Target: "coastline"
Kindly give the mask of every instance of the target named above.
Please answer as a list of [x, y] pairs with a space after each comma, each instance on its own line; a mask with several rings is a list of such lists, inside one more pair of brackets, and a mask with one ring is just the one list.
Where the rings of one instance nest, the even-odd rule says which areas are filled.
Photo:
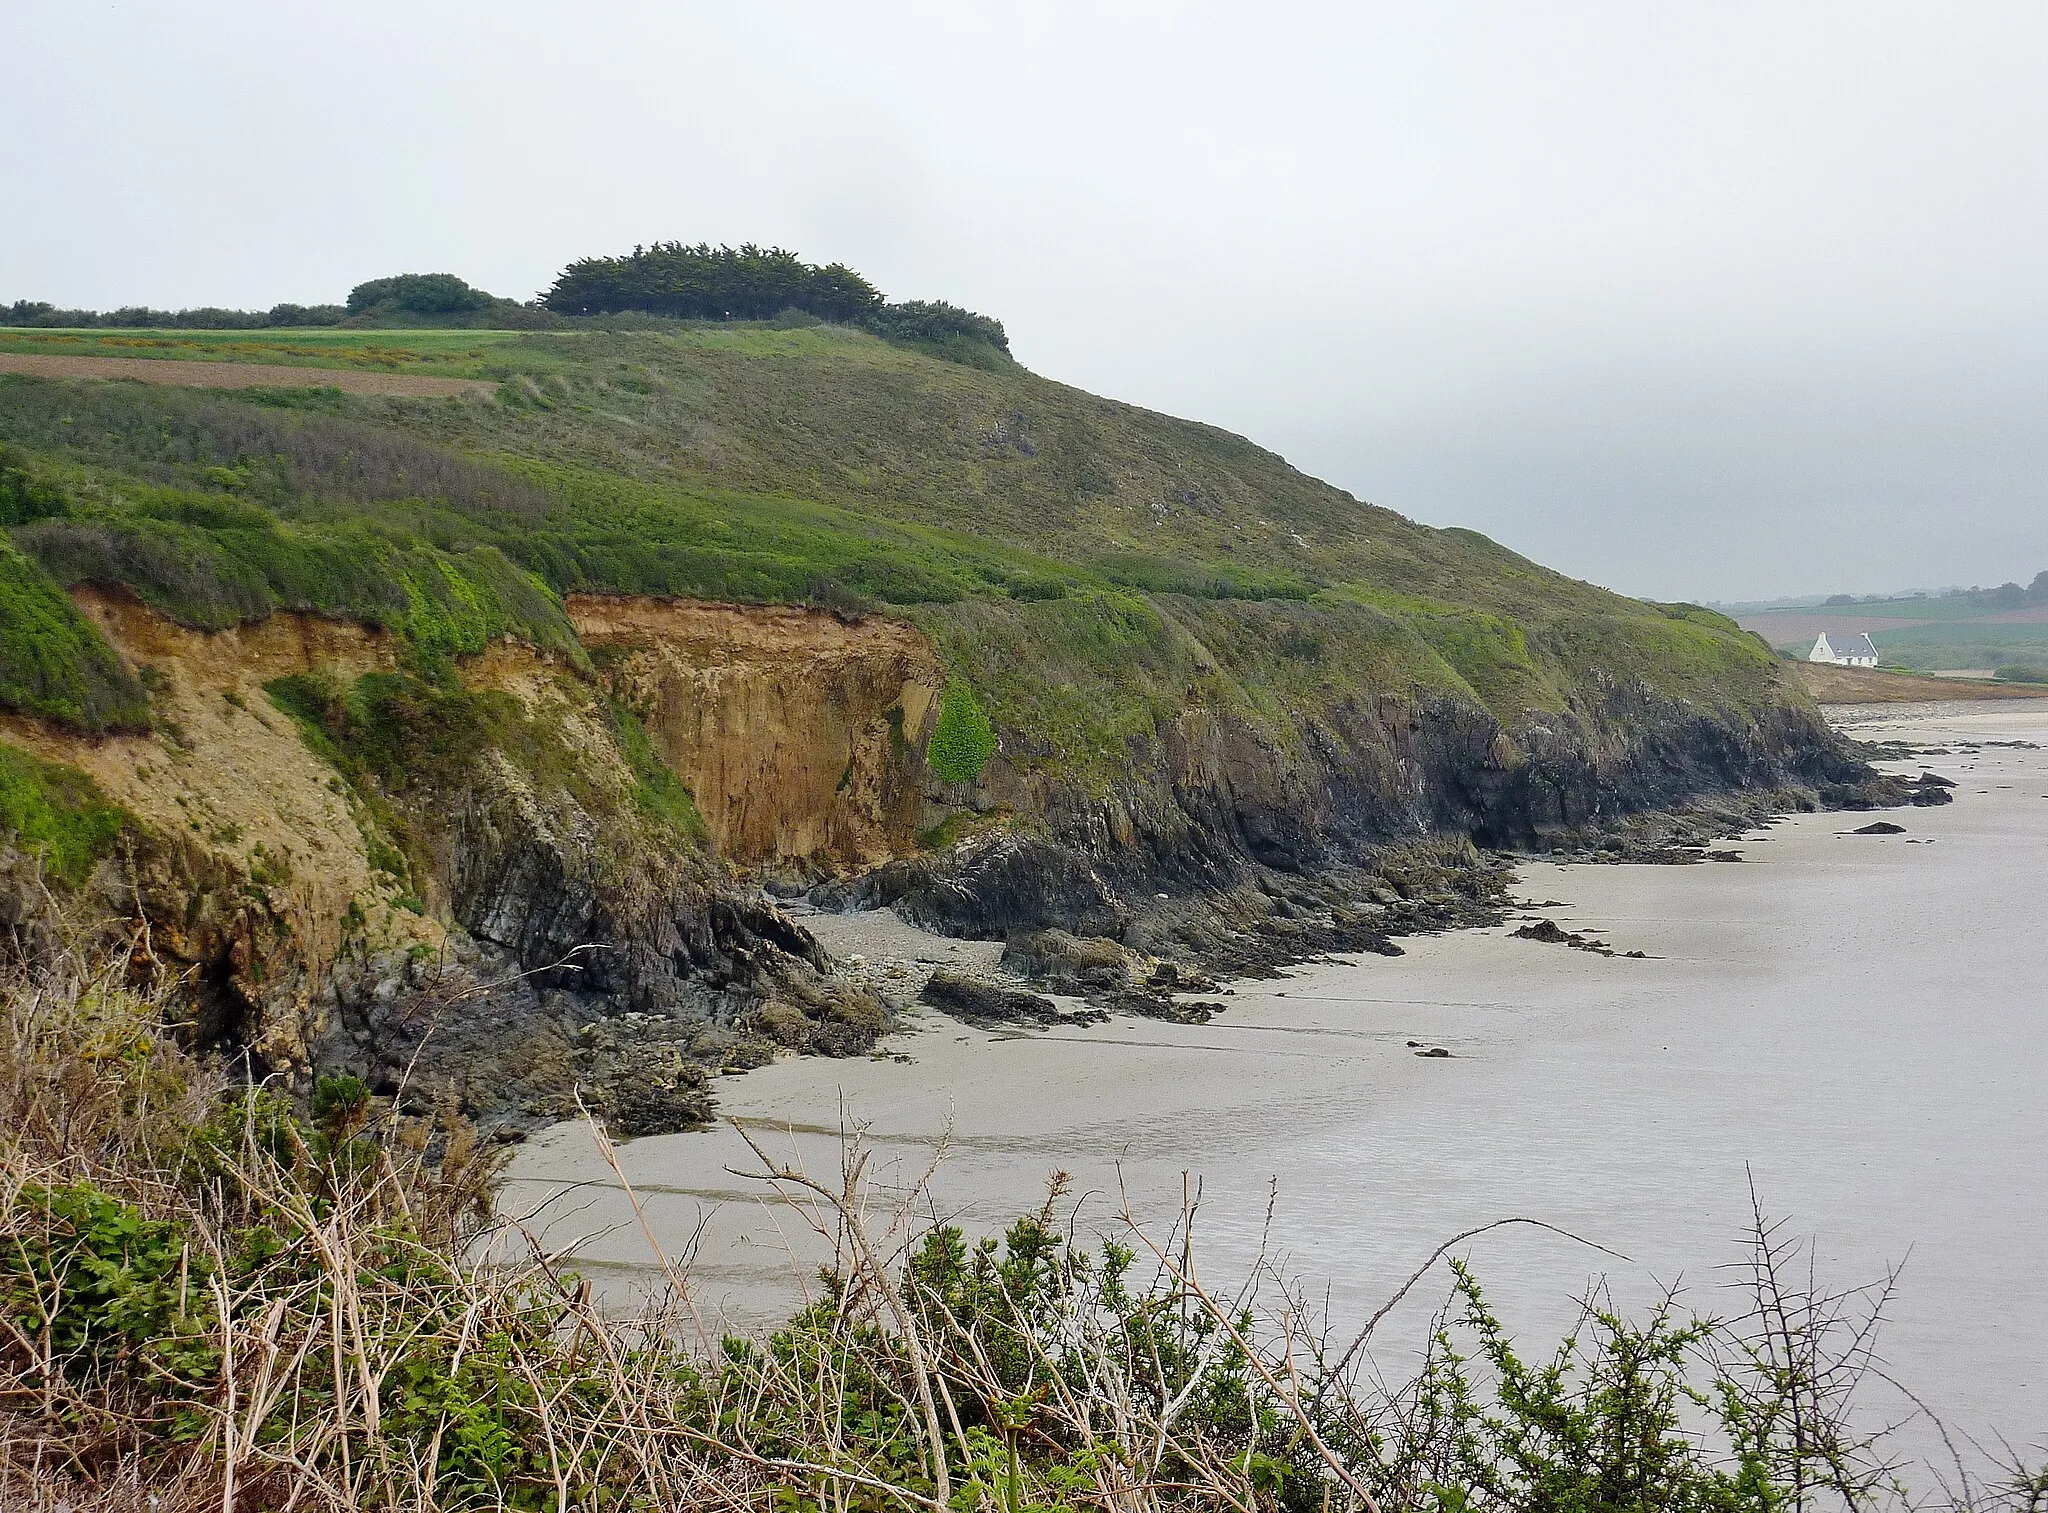
[[[1964, 784], [1956, 805], [1902, 812], [1906, 836], [1850, 838], [1844, 813], [1793, 816], [1738, 846], [1749, 866], [1649, 867], [1524, 863], [1515, 912], [1648, 954], [1640, 962], [1515, 938], [1509, 925], [1409, 938], [1404, 959], [1330, 960], [1230, 985], [1229, 1012], [1202, 1026], [1120, 1017], [1103, 1026], [1020, 1034], [974, 1029], [928, 1011], [866, 1062], [788, 1059], [720, 1084], [724, 1111], [820, 1174], [836, 1169], [841, 1132], [864, 1128], [883, 1192], [913, 1184], [946, 1145], [924, 1211], [986, 1230], [1035, 1205], [1054, 1166], [1076, 1174], [1084, 1223], [1109, 1223], [1124, 1185], [1143, 1213], [1177, 1210], [1183, 1172], [1204, 1184], [1207, 1239], [1220, 1271], [1257, 1250], [1269, 1195], [1288, 1263], [1349, 1317], [1465, 1224], [1535, 1207], [1641, 1262], [1613, 1279], [1619, 1290], [1683, 1272], [1710, 1295], [1752, 1171], [1768, 1206], [1825, 1242], [1824, 1260], [1858, 1280], [1917, 1245], [1895, 1342], [1961, 1421], [2023, 1430], [2048, 1412], [2024, 1354], [2048, 1349], [2001, 1326], [1967, 1350], [1920, 1347], [2004, 1317], [1991, 1300], [2027, 1286], [2043, 1218], [1988, 1196], [2012, 1191], [2009, 1174], [1947, 1171], [1935, 1111], [1964, 1083], [1970, 1121], [2011, 1112], [2032, 1042], [2006, 1020], [1943, 1007], [1957, 994], [1995, 1004], [2048, 963], [1994, 958], [1992, 949], [2041, 950], [1984, 922], [1982, 899], [1921, 895], [1936, 875], [1948, 891], [2038, 874], [2027, 826], [2048, 830], [2048, 761], [2024, 748], [1949, 746], [1933, 764]], [[782, 1316], [829, 1251], [742, 1173], [753, 1159], [730, 1127], [632, 1142], [619, 1155], [663, 1244], [688, 1250], [700, 1302], [738, 1326]], [[595, 1233], [568, 1260], [616, 1297], [648, 1278], [646, 1241], [580, 1127], [555, 1126], [516, 1154], [503, 1207], [518, 1212], [577, 1182], [548, 1212], [551, 1242]], [[1568, 1245], [1485, 1241], [1474, 1259], [1529, 1322], [1592, 1266]], [[1983, 740], [2048, 739], [2048, 706], [1843, 716], [1857, 737], [1974, 729]], [[1811, 891], [1870, 889], [1870, 910], [1847, 939], [1817, 938], [1798, 923]], [[2027, 1161], [2026, 1132], [2002, 1125], [1970, 1135], [1972, 1147]], [[1942, 1356], [1995, 1366], [1977, 1388], [1942, 1377]], [[1921, 1229], [1938, 1219], [1980, 1237], [1963, 1255]], [[1929, 1187], [1903, 1208], [1886, 1193], [1896, 1173], [1916, 1171]]]

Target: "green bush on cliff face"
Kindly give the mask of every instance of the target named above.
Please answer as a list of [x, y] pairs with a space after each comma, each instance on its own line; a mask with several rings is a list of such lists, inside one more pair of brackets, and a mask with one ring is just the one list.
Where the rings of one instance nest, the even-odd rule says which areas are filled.
[[926, 759], [932, 771], [945, 782], [956, 783], [975, 780], [996, 750], [997, 742], [992, 725], [968, 684], [956, 680], [947, 685], [941, 696], [936, 724], [927, 746]]
[[17, 447], [0, 443], [0, 526], [9, 527], [63, 513], [67, 502], [61, 489], [28, 466], [29, 460]]
[[632, 710], [615, 701], [608, 701], [615, 742], [635, 781], [637, 798], [643, 813], [700, 845], [708, 839], [708, 830], [691, 794], [655, 749], [639, 717]]
[[127, 818], [123, 810], [106, 802], [96, 785], [84, 774], [64, 765], [44, 761], [0, 743], [0, 830], [23, 852], [41, 857], [46, 873], [71, 888], [83, 884], [97, 862], [110, 852]]
[[0, 537], [0, 706], [97, 733], [113, 729], [146, 728], [149, 717], [147, 695], [96, 627], [38, 565]]

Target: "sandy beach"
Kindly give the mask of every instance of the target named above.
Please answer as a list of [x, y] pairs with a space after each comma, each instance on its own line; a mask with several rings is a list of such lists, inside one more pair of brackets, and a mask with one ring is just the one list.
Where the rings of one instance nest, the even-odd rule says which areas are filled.
[[[1497, 1231], [1467, 1249], [1512, 1324], [1540, 1336], [1568, 1320], [1570, 1294], [1600, 1276], [1627, 1302], [1681, 1281], [1694, 1308], [1720, 1309], [1754, 1186], [1765, 1209], [1815, 1241], [1824, 1274], [1860, 1283], [1905, 1260], [1887, 1367], [1959, 1422], [2028, 1439], [2048, 1423], [2048, 1324], [2028, 1302], [2048, 1288], [2048, 1119], [2044, 1119], [2048, 758], [2048, 741], [2048, 704], [1839, 707], [1829, 715], [1854, 736], [1946, 748], [1894, 770], [1934, 769], [1958, 781], [1954, 805], [1886, 813], [1903, 835], [1849, 835], [1873, 815], [1795, 815], [1739, 844], [1740, 866], [1523, 865], [1509, 927], [1403, 940], [1406, 956], [1307, 964], [1280, 981], [1234, 983], [1226, 1014], [1197, 1027], [1122, 1018], [1088, 1029], [996, 1036], [926, 1012], [864, 1061], [789, 1060], [717, 1083], [721, 1107], [777, 1157], [835, 1175], [841, 1130], [859, 1129], [874, 1152], [878, 1207], [933, 1166], [922, 1208], [984, 1231], [1039, 1201], [1050, 1170], [1074, 1174], [1082, 1230], [1112, 1228], [1125, 1197], [1147, 1225], [1165, 1225], [1198, 1182], [1208, 1270], [1227, 1278], [1266, 1243], [1345, 1323], [1367, 1314], [1446, 1236], [1506, 1214], [1528, 1214], [1626, 1255], [1624, 1264], [1538, 1231]], [[658, 1240], [689, 1263], [700, 1306], [733, 1324], [757, 1324], [786, 1312], [827, 1250], [748, 1173], [760, 1165], [733, 1128], [631, 1142], [620, 1154]], [[648, 1277], [649, 1244], [585, 1129], [563, 1125], [521, 1148], [504, 1201], [512, 1212], [546, 1205], [545, 1233], [616, 1296]], [[1430, 1282], [1388, 1322], [1378, 1350], [1386, 1374], [1399, 1376], [1444, 1287]], [[1646, 957], [1609, 957], [1513, 937], [1513, 924], [1541, 917]], [[867, 955], [918, 945], [870, 919]]]

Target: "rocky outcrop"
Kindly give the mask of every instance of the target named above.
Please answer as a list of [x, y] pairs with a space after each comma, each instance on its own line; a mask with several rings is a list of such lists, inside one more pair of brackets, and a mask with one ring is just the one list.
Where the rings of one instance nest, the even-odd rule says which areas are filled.
[[[991, 940], [1050, 930], [1237, 969], [1316, 950], [1375, 949], [1393, 933], [1487, 918], [1499, 885], [1472, 848], [1594, 850], [1596, 836], [1625, 831], [1630, 816], [1717, 795], [1753, 795], [1781, 808], [1905, 802], [1903, 787], [1859, 762], [1795, 694], [1753, 713], [1730, 714], [1668, 701], [1647, 688], [1606, 684], [1595, 703], [1556, 714], [1533, 712], [1508, 729], [1475, 703], [1362, 696], [1303, 726], [1292, 747], [1226, 713], [1184, 710], [1131, 765], [1128, 781], [1091, 793], [997, 761], [961, 802], [989, 812], [1031, 817], [981, 834], [943, 854], [904, 858], [813, 891], [814, 901], [841, 908], [885, 904], [936, 929]], [[1384, 903], [1386, 878], [1420, 872]]]

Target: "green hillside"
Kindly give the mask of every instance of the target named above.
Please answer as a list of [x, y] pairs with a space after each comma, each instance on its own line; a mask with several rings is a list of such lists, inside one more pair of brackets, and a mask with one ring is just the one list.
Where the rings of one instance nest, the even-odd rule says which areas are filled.
[[[1279, 727], [1365, 689], [1474, 698], [1509, 725], [1529, 710], [1561, 710], [1596, 669], [1732, 713], [1776, 695], [1764, 648], [1715, 613], [1638, 604], [1544, 569], [1469, 531], [1428, 529], [1303, 475], [1240, 436], [1078, 392], [1002, 359], [975, 367], [847, 327], [791, 318], [753, 325], [646, 322], [635, 330], [6, 331], [0, 351], [210, 360], [442, 374], [496, 380], [495, 399], [400, 400], [307, 390], [196, 392], [155, 386], [0, 377], [0, 433], [25, 499], [7, 519], [16, 546], [57, 584], [117, 580], [185, 624], [210, 628], [294, 606], [399, 629], [427, 656], [459, 655], [506, 631], [578, 657], [558, 596], [596, 590], [880, 610], [914, 619], [1043, 767], [1100, 777], [1127, 739], [1193, 695]], [[16, 707], [69, 719], [71, 706], [29, 694]]]

